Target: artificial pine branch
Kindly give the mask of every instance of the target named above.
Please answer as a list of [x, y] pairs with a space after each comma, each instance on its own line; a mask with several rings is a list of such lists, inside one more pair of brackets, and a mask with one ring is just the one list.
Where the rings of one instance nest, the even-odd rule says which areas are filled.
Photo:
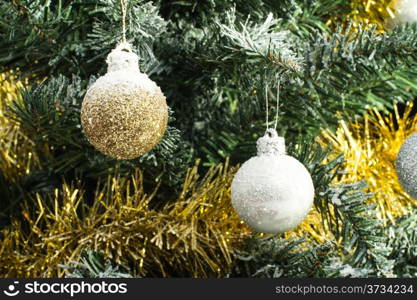
[[68, 270], [65, 278], [130, 278], [133, 276], [129, 273], [128, 268], [115, 264], [108, 259], [105, 259], [103, 255], [99, 253], [95, 252], [91, 250], [86, 250], [81, 253], [79, 261], [74, 262], [70, 265], [60, 265], [59, 267]]

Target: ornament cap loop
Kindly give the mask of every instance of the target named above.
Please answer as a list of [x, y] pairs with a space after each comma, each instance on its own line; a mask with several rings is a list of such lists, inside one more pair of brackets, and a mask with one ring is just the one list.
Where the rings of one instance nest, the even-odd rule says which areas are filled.
[[139, 72], [138, 61], [139, 61], [138, 57], [132, 50], [132, 46], [126, 42], [121, 42], [117, 47], [113, 49], [107, 57], [106, 61], [108, 65], [108, 69], [107, 72], [124, 71]]
[[275, 129], [267, 129], [267, 130], [264, 136], [258, 139], [257, 144], [257, 154], [258, 156], [265, 155], [286, 155], [285, 140], [283, 137], [280, 137]]

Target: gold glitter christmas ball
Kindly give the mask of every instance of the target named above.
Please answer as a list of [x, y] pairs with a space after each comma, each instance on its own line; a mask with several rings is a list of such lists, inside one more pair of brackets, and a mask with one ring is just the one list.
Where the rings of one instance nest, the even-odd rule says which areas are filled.
[[81, 123], [86, 137], [94, 147], [105, 155], [118, 159], [132, 159], [142, 155], [151, 150], [163, 137], [168, 121], [168, 109], [165, 97], [159, 87], [144, 74], [139, 71], [137, 55], [133, 53], [129, 44], [123, 43], [116, 47], [107, 57], [108, 70], [106, 74], [98, 79], [88, 90], [83, 101], [81, 111]]

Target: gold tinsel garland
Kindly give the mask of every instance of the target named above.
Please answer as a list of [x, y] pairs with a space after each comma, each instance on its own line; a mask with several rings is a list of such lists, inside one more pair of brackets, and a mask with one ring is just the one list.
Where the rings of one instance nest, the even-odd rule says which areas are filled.
[[[374, 195], [369, 201], [377, 204], [379, 215], [384, 224], [395, 223], [395, 219], [404, 215], [408, 212], [411, 206], [417, 204], [417, 200], [412, 199], [401, 187], [396, 174], [395, 163], [398, 152], [406, 138], [417, 131], [417, 115], [412, 114], [414, 103], [409, 101], [403, 114], [399, 114], [398, 107], [394, 105], [394, 114], [384, 115], [375, 109], [370, 110], [363, 120], [349, 122], [341, 121], [338, 130], [334, 133], [329, 130], [324, 130], [317, 140], [323, 147], [330, 146], [334, 153], [329, 159], [336, 157], [343, 153], [346, 161], [344, 173], [334, 180], [333, 184], [351, 184], [365, 180], [370, 187], [366, 190]], [[334, 240], [334, 236], [329, 229], [329, 225], [314, 207], [300, 226], [284, 236], [297, 238], [307, 236], [322, 244], [330, 240]]]
[[396, 17], [396, 7], [399, 1], [400, 0], [351, 0], [350, 6], [346, 15], [337, 16], [333, 16], [328, 20], [327, 24], [330, 25], [342, 22], [346, 24], [351, 23], [354, 31], [361, 25], [366, 27], [376, 25], [379, 32], [383, 33]]
[[412, 116], [413, 103], [411, 101], [407, 106], [405, 111], [401, 116], [396, 105], [393, 114], [385, 115], [374, 109], [366, 115], [364, 120], [348, 124], [342, 120], [336, 133], [327, 130], [323, 132], [319, 140], [323, 145], [330, 145], [335, 151], [334, 155], [344, 154], [346, 161], [344, 174], [337, 178], [336, 183], [344, 183], [348, 184], [363, 180], [369, 185], [368, 192], [374, 193], [374, 197], [369, 200], [377, 204], [380, 217], [387, 224], [389, 220], [394, 223], [396, 218], [405, 214], [411, 206], [417, 204], [417, 201], [408, 196], [401, 187], [397, 177], [395, 166], [396, 157], [402, 144], [408, 136], [417, 131], [417, 115]]
[[29, 173], [32, 167], [37, 164], [37, 159], [36, 154], [32, 151], [33, 145], [32, 141], [23, 134], [18, 123], [13, 120], [6, 115], [6, 107], [13, 101], [21, 101], [21, 96], [19, 90], [20, 89], [28, 85], [28, 79], [18, 80], [13, 71], [0, 73], [0, 169], [7, 180], [14, 182], [19, 177]]
[[136, 275], [169, 277], [174, 276], [217, 277], [225, 275], [233, 263], [234, 257], [234, 250], [251, 232], [250, 228], [243, 224], [233, 210], [230, 201], [230, 186], [235, 170], [226, 164], [212, 168], [204, 178], [199, 180], [196, 166], [188, 172], [182, 191], [177, 200], [156, 210], [152, 209], [149, 204], [156, 192], [147, 195], [143, 189], [141, 172], [137, 171], [133, 176], [109, 176], [97, 191], [92, 205], [88, 206], [80, 183], [72, 185], [64, 184], [61, 189], [56, 189], [53, 199], [37, 195], [35, 204], [27, 204], [23, 211], [24, 221], [14, 221], [11, 227], [2, 231], [3, 238], [0, 242], [0, 277], [52, 277], [64, 275], [64, 270], [58, 267], [59, 264], [67, 264], [77, 259], [82, 250], [88, 248], [104, 252], [105, 256], [120, 264], [131, 264]]

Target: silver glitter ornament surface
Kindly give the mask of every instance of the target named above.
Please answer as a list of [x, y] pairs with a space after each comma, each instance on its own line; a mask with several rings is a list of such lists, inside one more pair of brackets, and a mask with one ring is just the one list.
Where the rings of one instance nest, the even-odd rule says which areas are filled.
[[405, 191], [412, 197], [417, 200], [417, 132], [408, 138], [403, 144], [401, 148], [397, 157], [396, 166], [397, 174], [400, 182]]
[[95, 148], [106, 155], [118, 159], [132, 159], [142, 155], [151, 150], [162, 138], [166, 130], [168, 119], [168, 109], [165, 97], [159, 87], [144, 74], [139, 71], [137, 55], [132, 52], [129, 44], [120, 44], [107, 56], [108, 69], [107, 73], [96, 81], [88, 90], [83, 101], [81, 111], [81, 123], [86, 137]]
[[245, 162], [237, 172], [232, 183], [232, 203], [239, 216], [251, 227], [260, 232], [278, 234], [286, 232], [300, 224], [308, 213], [312, 206], [314, 198], [314, 186], [310, 175], [306, 168], [296, 159], [285, 154], [285, 142], [283, 138], [278, 136], [275, 130], [269, 130], [264, 137], [260, 138], [257, 142], [258, 155]]
[[273, 155], [286, 154], [285, 145], [285, 140], [283, 137], [279, 137], [276, 131], [272, 129], [268, 129], [266, 132], [265, 136], [258, 139], [257, 142], [257, 154], [258, 156], [263, 155]]
[[417, 22], [417, 0], [399, 0], [395, 8], [397, 12], [397, 16], [398, 22], [402, 23], [411, 22], [409, 23]]

